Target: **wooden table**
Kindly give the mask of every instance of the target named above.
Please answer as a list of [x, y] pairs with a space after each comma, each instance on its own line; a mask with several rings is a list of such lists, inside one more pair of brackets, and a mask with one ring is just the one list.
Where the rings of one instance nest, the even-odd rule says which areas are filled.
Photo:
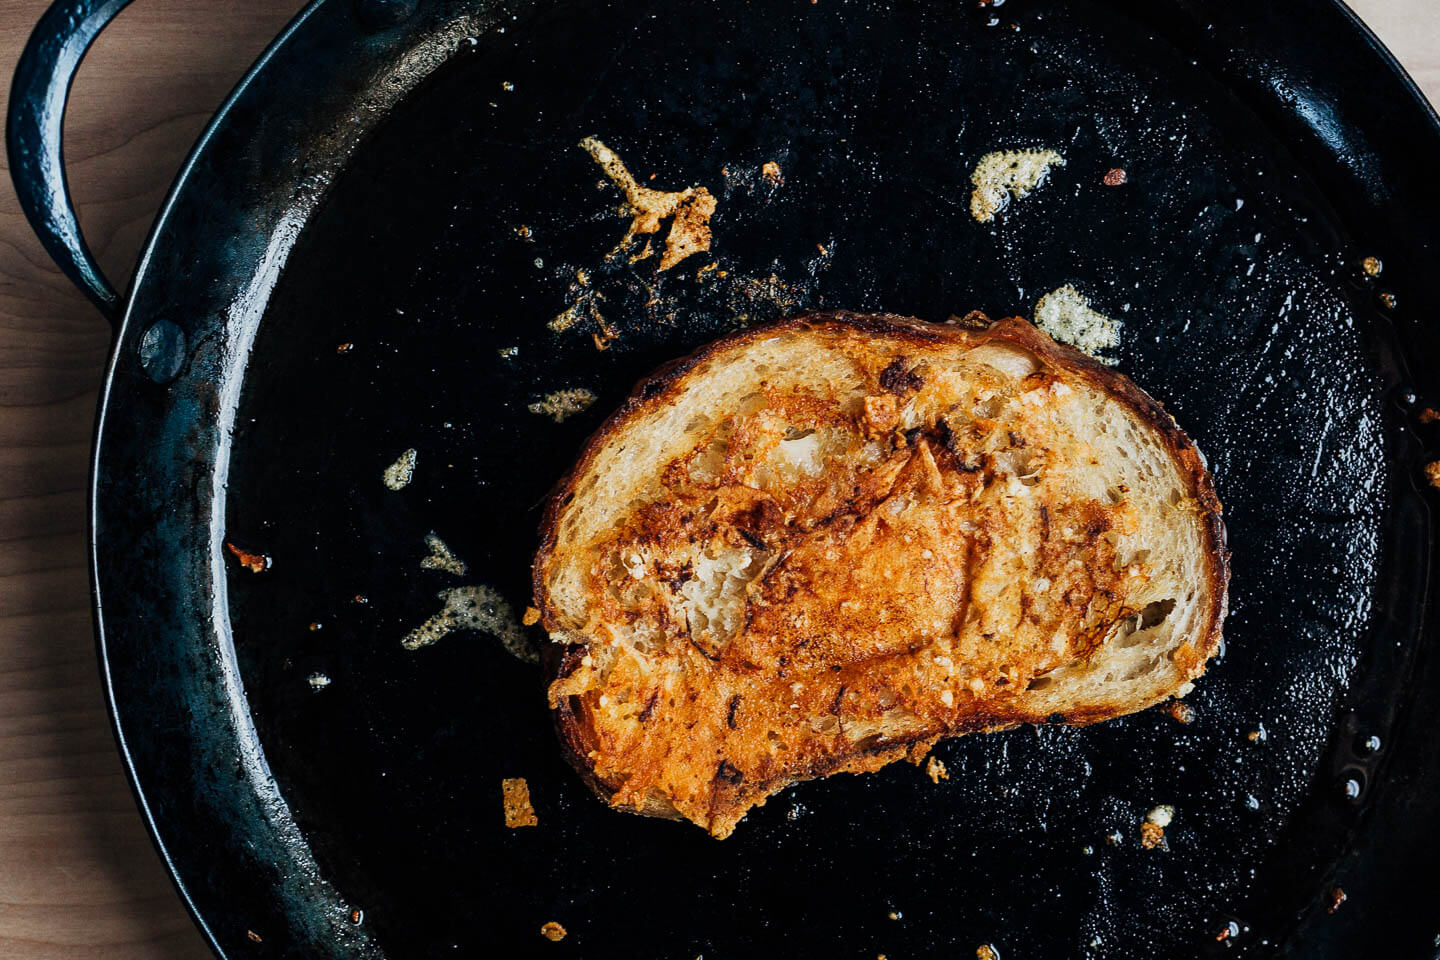
[[[0, 585], [0, 959], [184, 960], [209, 956], [166, 877], [141, 824], [112, 742], [97, 677], [89, 612], [85, 560], [85, 485], [95, 399], [108, 344], [108, 329], [93, 309], [52, 266], [17, 209], [7, 174], [0, 189]], [[185, 152], [234, 81], [300, 5], [299, 0], [141, 0], [124, 12], [95, 45], [76, 82], [67, 129], [69, 171], [87, 238], [116, 287], [123, 287], [156, 209]], [[1435, 100], [1440, 101], [1440, 6], [1433, 0], [1351, 0]], [[0, 0], [0, 46], [7, 97], [10, 68], [46, 0]]]

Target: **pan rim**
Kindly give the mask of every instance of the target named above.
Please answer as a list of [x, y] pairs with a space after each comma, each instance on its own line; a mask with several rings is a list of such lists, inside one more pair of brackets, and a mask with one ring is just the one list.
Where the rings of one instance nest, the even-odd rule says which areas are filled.
[[[213, 147], [217, 134], [233, 122], [236, 106], [253, 90], [276, 54], [292, 42], [330, 0], [309, 0], [248, 68], [208, 122], [178, 170], [150, 228], [122, 302], [121, 318], [112, 341], [97, 402], [87, 485], [88, 566], [94, 633], [101, 681], [111, 729], [140, 817], [180, 898], [211, 950], [222, 959], [232, 955], [205, 915], [192, 890], [193, 880], [185, 877], [173, 857], [155, 814], [151, 795], [165, 788], [139, 767], [126, 730], [135, 723], [117, 692], [116, 677], [126, 666], [113, 662], [102, 587], [102, 546], [97, 535], [105, 508], [100, 480], [107, 451], [106, 440], [123, 427], [112, 416], [117, 371], [125, 360], [127, 347], [137, 336], [137, 294], [150, 278], [165, 229], [204, 155]], [[1440, 113], [1424, 95], [1415, 80], [1369, 26], [1342, 0], [1309, 0], [1317, 7], [1316, 16], [1332, 10], [1404, 89], [1433, 134], [1440, 136]], [[233, 651], [219, 653], [233, 661]]]

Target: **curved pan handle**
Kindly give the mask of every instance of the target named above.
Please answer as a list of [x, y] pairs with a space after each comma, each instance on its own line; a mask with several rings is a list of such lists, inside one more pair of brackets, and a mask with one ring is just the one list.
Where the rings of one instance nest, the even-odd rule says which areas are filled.
[[6, 141], [10, 170], [20, 205], [50, 256], [114, 326], [119, 320], [119, 297], [94, 260], [81, 234], [65, 174], [62, 145], [63, 119], [71, 84], [83, 58], [96, 36], [130, 0], [57, 0], [46, 11], [32, 33], [19, 60], [11, 88], [6, 125]]

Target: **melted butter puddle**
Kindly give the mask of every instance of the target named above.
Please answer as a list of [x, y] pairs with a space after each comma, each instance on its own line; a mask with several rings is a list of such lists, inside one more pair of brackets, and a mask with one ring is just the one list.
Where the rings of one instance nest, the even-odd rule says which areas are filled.
[[437, 595], [443, 602], [443, 609], [410, 631], [400, 642], [406, 650], [415, 650], [431, 645], [455, 632], [470, 630], [493, 634], [509, 654], [525, 662], [538, 663], [539, 655], [520, 625], [510, 604], [493, 588], [487, 585], [472, 585], [440, 591]]
[[[437, 596], [443, 603], [442, 609], [405, 635], [400, 642], [404, 648], [413, 651], [429, 646], [454, 633], [469, 630], [490, 634], [497, 638], [508, 653], [525, 662], [538, 663], [538, 651], [521, 625], [511, 605], [492, 587], [483, 584], [450, 588], [439, 592]], [[467, 572], [466, 565], [433, 530], [425, 536], [425, 543], [431, 552], [419, 562], [422, 569], [441, 571], [459, 577]]]
[[1052, 168], [1065, 165], [1064, 157], [1057, 151], [1046, 149], [991, 152], [981, 158], [972, 175], [973, 191], [970, 206], [971, 215], [979, 222], [989, 222], [1014, 199], [1022, 199], [1042, 185]]
[[458, 577], [463, 577], [467, 571], [467, 566], [448, 546], [436, 533], [430, 531], [425, 538], [425, 542], [431, 553], [420, 561], [421, 569], [436, 570], [448, 573]]

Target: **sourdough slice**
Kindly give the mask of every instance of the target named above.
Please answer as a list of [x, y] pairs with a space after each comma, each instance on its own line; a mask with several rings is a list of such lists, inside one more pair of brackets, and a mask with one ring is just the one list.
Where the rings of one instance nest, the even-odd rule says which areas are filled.
[[838, 772], [870, 772], [907, 755], [917, 761], [939, 738], [1042, 721], [1085, 724], [1140, 710], [1187, 690], [1219, 645], [1229, 573], [1220, 508], [1198, 451], [1162, 407], [1126, 378], [1017, 319], [937, 325], [892, 315], [811, 314], [720, 340], [652, 375], [596, 434], [550, 504], [533, 573], [537, 604], [551, 639], [549, 697], [562, 743], [591, 786], [616, 809], [691, 820], [719, 838], [729, 835], [746, 811], [791, 783]]

